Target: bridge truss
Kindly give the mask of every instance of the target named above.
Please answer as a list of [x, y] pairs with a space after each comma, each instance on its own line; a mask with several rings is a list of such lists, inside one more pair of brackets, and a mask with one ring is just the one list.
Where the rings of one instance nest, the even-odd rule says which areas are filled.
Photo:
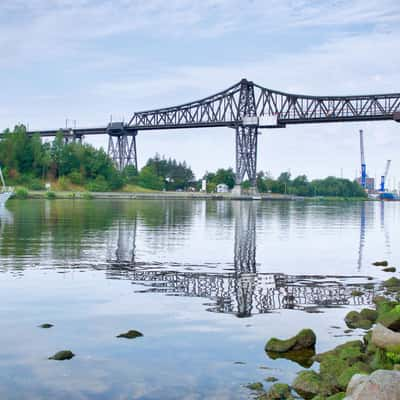
[[290, 124], [394, 120], [400, 122], [400, 93], [347, 96], [314, 96], [291, 94], [269, 89], [244, 79], [238, 83], [223, 91], [206, 98], [177, 106], [134, 113], [128, 124], [112, 123], [105, 127], [84, 129], [66, 129], [46, 131], [41, 132], [42, 136], [52, 136], [59, 132], [78, 137], [101, 133], [109, 134], [109, 153], [118, 168], [123, 170], [128, 164], [137, 167], [136, 144], [136, 136], [139, 131], [215, 127], [228, 127], [236, 130], [236, 183], [238, 188], [246, 175], [255, 189], [257, 161], [257, 139], [260, 128], [283, 128]]

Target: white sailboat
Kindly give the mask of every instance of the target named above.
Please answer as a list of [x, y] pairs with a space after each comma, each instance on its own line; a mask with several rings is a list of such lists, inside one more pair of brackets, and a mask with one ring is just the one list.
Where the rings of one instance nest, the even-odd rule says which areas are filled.
[[7, 187], [5, 184], [5, 183], [1, 168], [0, 169], [0, 177], [2, 184], [2, 189], [0, 193], [0, 207], [3, 207], [7, 201], [13, 193], [13, 188], [11, 187]]

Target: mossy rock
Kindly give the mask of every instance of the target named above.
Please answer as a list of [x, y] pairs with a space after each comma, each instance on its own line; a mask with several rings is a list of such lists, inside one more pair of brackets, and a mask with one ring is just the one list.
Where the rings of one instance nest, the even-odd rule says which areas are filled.
[[387, 288], [399, 288], [400, 290], [400, 279], [399, 279], [395, 277], [391, 277], [391, 278], [383, 282], [383, 286]]
[[263, 383], [261, 382], [254, 382], [246, 385], [246, 389], [247, 388], [253, 391], [262, 391], [264, 390]]
[[385, 267], [387, 268], [383, 268], [382, 271], [392, 273], [396, 272], [396, 268], [394, 267]]
[[339, 374], [338, 381], [339, 387], [344, 390], [345, 390], [353, 375], [358, 374], [368, 374], [372, 372], [371, 368], [368, 364], [360, 362], [358, 362], [346, 368], [340, 375]]
[[378, 322], [384, 326], [392, 330], [397, 332], [400, 331], [400, 305], [397, 305], [389, 311], [385, 312], [384, 312], [379, 315]]
[[313, 358], [315, 355], [315, 351], [313, 347], [308, 349], [298, 350], [292, 350], [284, 353], [274, 352], [267, 352], [268, 357], [274, 360], [277, 359], [287, 359], [296, 363], [305, 368], [311, 367], [313, 363]]
[[398, 302], [391, 300], [386, 297], [382, 296], [377, 296], [379, 297], [375, 297], [373, 301], [374, 301], [378, 315], [380, 315], [389, 311], [390, 311], [395, 308], [398, 304]]
[[274, 383], [276, 384], [272, 385], [265, 398], [265, 399], [272, 400], [293, 400], [293, 396], [291, 394], [291, 390], [289, 385], [281, 383]]
[[393, 368], [393, 364], [389, 358], [388, 358], [385, 350], [377, 348], [377, 349], [373, 355], [372, 360], [371, 358], [370, 366], [373, 371], [380, 369], [385, 369], [390, 370]]
[[301, 371], [297, 376], [292, 385], [294, 390], [302, 397], [306, 399], [311, 399], [320, 393], [322, 383], [321, 376], [313, 370], [307, 371]]
[[378, 317], [378, 313], [376, 310], [365, 308], [366, 309], [362, 309], [360, 313], [361, 318], [365, 320], [368, 320], [374, 323], [377, 319]]
[[278, 380], [276, 377], [272, 376], [268, 377], [264, 379], [266, 382], [277, 382]]
[[372, 324], [371, 320], [364, 318], [361, 314], [356, 311], [351, 311], [346, 315], [345, 320], [346, 324], [349, 328], [356, 329], [363, 329], [367, 330], [371, 328]]
[[51, 328], [55, 325], [48, 323], [42, 323], [44, 324], [39, 325], [40, 328], [47, 329]]
[[52, 356], [47, 359], [52, 360], [58, 360], [56, 361], [69, 360], [71, 359], [76, 355], [73, 353], [69, 350], [64, 350], [56, 353]]
[[389, 265], [388, 261], [384, 260], [386, 261], [377, 261], [373, 263], [374, 266], [378, 266], [387, 267]]
[[123, 338], [132, 339], [140, 337], [144, 336], [143, 335], [142, 333], [136, 330], [129, 330], [128, 332], [124, 333], [118, 335], [117, 338]]
[[316, 340], [316, 336], [314, 332], [310, 329], [304, 329], [295, 336], [286, 340], [282, 340], [275, 338], [271, 338], [267, 343], [265, 347], [265, 351], [269, 352], [280, 353], [284, 353], [290, 351], [306, 349], [315, 347]]
[[351, 296], [356, 297], [360, 297], [365, 294], [363, 293], [365, 292], [363, 292], [359, 290], [354, 290], [351, 292]]
[[331, 355], [345, 359], [347, 359], [351, 356], [353, 359], [356, 354], [361, 355], [364, 348], [364, 343], [359, 340], [353, 340], [337, 346], [332, 350], [322, 353], [317, 354], [313, 359], [318, 362], [322, 361], [324, 357]]

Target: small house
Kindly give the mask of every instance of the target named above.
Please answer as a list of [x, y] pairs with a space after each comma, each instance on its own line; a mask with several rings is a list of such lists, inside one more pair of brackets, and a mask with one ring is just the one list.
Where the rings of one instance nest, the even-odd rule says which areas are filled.
[[229, 188], [226, 184], [222, 183], [221, 183], [216, 186], [216, 192], [219, 193], [227, 193], [229, 192]]

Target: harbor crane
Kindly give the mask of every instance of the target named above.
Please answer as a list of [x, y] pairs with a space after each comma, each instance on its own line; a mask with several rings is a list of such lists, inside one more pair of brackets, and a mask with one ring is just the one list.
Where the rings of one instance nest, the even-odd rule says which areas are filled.
[[367, 178], [366, 167], [365, 156], [364, 149], [364, 145], [363, 130], [361, 130], [359, 131], [360, 135], [360, 144], [361, 164], [361, 185], [365, 190], [366, 188], [366, 176]]
[[385, 192], [385, 183], [387, 180], [391, 163], [391, 160], [387, 160], [386, 166], [385, 170], [384, 175], [381, 176], [380, 190], [381, 192]]

